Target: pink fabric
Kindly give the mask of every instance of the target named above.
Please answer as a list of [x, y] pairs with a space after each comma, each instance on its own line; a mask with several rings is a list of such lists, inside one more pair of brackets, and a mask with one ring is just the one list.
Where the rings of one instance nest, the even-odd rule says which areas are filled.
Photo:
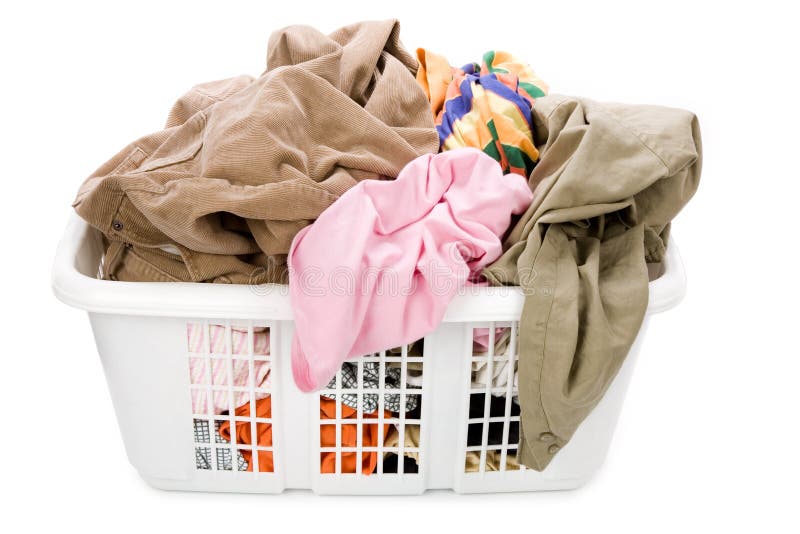
[[[487, 351], [489, 346], [490, 333], [489, 328], [475, 328], [473, 331], [473, 351]], [[495, 327], [495, 339], [499, 338], [509, 328], [505, 327]]]
[[[201, 354], [208, 350], [213, 354], [226, 353], [225, 326], [209, 324], [209, 340], [206, 346], [204, 325], [197, 323], [187, 323], [188, 352]], [[249, 358], [233, 358], [231, 362], [233, 377], [232, 385], [238, 387], [249, 387]], [[247, 329], [231, 327], [231, 355], [249, 355], [249, 342]], [[228, 359], [212, 358], [211, 363], [211, 385], [228, 386]], [[206, 377], [206, 359], [202, 357], [191, 357], [189, 363], [191, 385], [205, 385], [209, 383]], [[265, 328], [254, 328], [253, 337], [253, 355], [269, 355], [270, 351], [269, 331]], [[254, 384], [257, 389], [269, 387], [270, 362], [254, 360], [253, 364], [254, 370]], [[206, 404], [207, 390], [192, 388], [193, 413], [206, 414], [208, 409]], [[230, 409], [227, 391], [213, 391], [213, 413], [218, 414]], [[249, 392], [234, 392], [234, 406], [237, 407], [249, 401]], [[255, 400], [267, 397], [267, 393], [255, 392]]]
[[509, 226], [512, 214], [522, 214], [533, 198], [526, 179], [516, 174], [503, 175], [499, 163], [477, 149], [465, 148], [420, 157], [408, 164], [394, 181], [365, 180], [346, 192], [311, 225], [296, 235], [289, 254], [290, 293], [296, 329], [292, 349], [293, 378], [300, 389], [308, 392], [325, 386], [346, 359], [413, 342], [437, 328], [452, 297], [501, 253], [501, 238]]

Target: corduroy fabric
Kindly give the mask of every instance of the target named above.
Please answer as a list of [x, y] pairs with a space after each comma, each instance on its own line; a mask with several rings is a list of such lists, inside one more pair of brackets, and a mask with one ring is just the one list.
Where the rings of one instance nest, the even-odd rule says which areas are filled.
[[245, 76], [198, 85], [172, 107], [165, 129], [142, 138], [126, 147], [84, 182], [73, 205], [80, 216], [107, 236], [110, 246], [103, 276], [111, 279], [249, 283], [286, 282], [285, 256], [295, 234], [310, 223], [343, 193], [361, 180], [397, 176], [406, 163], [423, 154], [438, 151], [438, 141], [427, 99], [415, 80], [417, 61], [404, 50], [399, 40], [399, 23], [391, 21], [357, 23], [340, 29], [327, 36], [310, 27], [294, 26], [275, 32], [269, 40], [266, 71], [257, 79]]

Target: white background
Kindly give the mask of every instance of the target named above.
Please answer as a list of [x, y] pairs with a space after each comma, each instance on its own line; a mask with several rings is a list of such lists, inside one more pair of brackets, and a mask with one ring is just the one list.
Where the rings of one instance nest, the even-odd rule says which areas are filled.
[[[2, 183], [2, 278], [0, 472], [2, 528], [7, 532], [78, 527], [85, 531], [292, 532], [310, 527], [319, 532], [447, 531], [612, 532], [737, 530], [798, 531], [800, 495], [800, 351], [798, 347], [797, 278], [800, 224], [798, 111], [799, 107], [797, 16], [777, 2], [720, 3], [682, 2], [481, 2], [325, 2], [140, 2], [127, 3], [4, 3], [0, 15], [0, 123]], [[699, 192], [673, 225], [689, 277], [689, 295], [679, 308], [653, 319], [606, 465], [588, 485], [576, 492], [461, 497], [444, 491], [413, 498], [322, 498], [306, 493], [264, 496], [167, 493], [148, 488], [127, 462], [86, 316], [56, 301], [49, 288], [51, 261], [74, 195], [83, 178], [131, 140], [160, 128], [173, 101], [194, 83], [263, 70], [269, 32], [292, 23], [307, 23], [328, 31], [363, 18], [400, 18], [407, 48], [423, 46], [445, 54], [456, 65], [477, 59], [485, 49], [506, 49], [527, 60], [556, 92], [631, 103], [654, 103], [691, 109], [699, 115], [704, 140], [704, 169]]]

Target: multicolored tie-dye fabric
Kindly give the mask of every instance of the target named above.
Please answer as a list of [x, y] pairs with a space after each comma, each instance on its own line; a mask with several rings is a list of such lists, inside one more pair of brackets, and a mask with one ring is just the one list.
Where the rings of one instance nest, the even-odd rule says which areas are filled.
[[417, 78], [430, 102], [440, 140], [440, 150], [446, 150], [463, 147], [474, 147], [480, 149], [498, 161], [505, 173], [516, 173], [528, 177], [540, 156], [533, 142], [533, 125], [531, 111], [535, 98], [543, 96], [547, 93], [547, 85], [535, 75], [531, 68], [506, 52], [492, 51], [485, 53], [481, 64], [471, 63], [459, 68], [452, 68], [444, 57], [423, 49], [417, 49], [419, 67]]

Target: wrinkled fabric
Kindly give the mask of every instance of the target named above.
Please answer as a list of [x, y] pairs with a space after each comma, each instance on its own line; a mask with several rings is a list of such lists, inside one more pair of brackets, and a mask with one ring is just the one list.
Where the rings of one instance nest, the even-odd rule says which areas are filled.
[[[404, 429], [403, 452], [404, 456], [413, 459], [415, 463], [419, 463], [420, 433], [420, 425], [413, 425], [405, 424]], [[399, 430], [398, 426], [392, 426], [386, 438], [384, 445], [387, 448], [398, 448], [400, 443]], [[385, 452], [387, 457], [391, 454], [397, 454], [393, 452]]]
[[[341, 424], [341, 439], [338, 445], [336, 438], [336, 426], [329, 424], [320, 424], [320, 447], [332, 447], [355, 448], [358, 444], [358, 433], [356, 421], [358, 412], [345, 405], [341, 405], [341, 419], [354, 419], [352, 424], [345, 423]], [[362, 451], [361, 466], [358, 465], [358, 452], [343, 452], [341, 454], [341, 473], [356, 473], [359, 466], [361, 472], [366, 475], [370, 475], [375, 471], [377, 464], [377, 452]], [[384, 425], [381, 433], [378, 424], [368, 424], [362, 421], [361, 428], [362, 447], [377, 447], [379, 440], [385, 440], [390, 425]], [[320, 397], [320, 420], [336, 420], [336, 401]], [[320, 473], [336, 473], [336, 452], [321, 452]], [[378, 418], [378, 412], [361, 414], [365, 420]], [[384, 411], [384, 418], [391, 418], [391, 412]]]
[[697, 189], [701, 166], [700, 130], [695, 115], [687, 111], [653, 106], [613, 104], [566, 96], [548, 96], [538, 99], [533, 109], [537, 145], [543, 153], [529, 180], [535, 199], [505, 239], [505, 253], [483, 272], [491, 283], [520, 285], [526, 294], [519, 330], [519, 375], [522, 433], [518, 460], [537, 471], [545, 468], [603, 396], [618, 371], [641, 326], [648, 302], [648, 262], [661, 262], [664, 257], [671, 221]]
[[506, 52], [490, 51], [484, 54], [482, 64], [470, 63], [458, 69], [450, 66], [445, 58], [425, 49], [417, 49], [418, 67], [417, 80], [430, 101], [442, 151], [463, 147], [479, 148], [499, 162], [504, 172], [513, 172], [527, 177], [540, 156], [533, 140], [533, 124], [530, 109], [536, 98], [544, 96], [548, 89], [546, 84], [536, 76], [530, 67]]
[[[472, 361], [471, 366], [471, 384], [473, 388], [482, 388], [488, 384], [490, 388], [502, 388], [508, 386], [509, 374], [509, 363], [514, 355], [510, 351], [511, 329], [507, 327], [497, 327], [495, 331], [494, 345], [493, 350], [494, 355], [490, 372], [488, 361]], [[488, 328], [475, 328], [473, 332], [473, 355], [488, 357], [490, 340]], [[513, 389], [518, 388], [518, 373], [515, 361], [510, 375]], [[505, 395], [507, 391], [499, 392], [492, 391], [492, 395]], [[518, 403], [516, 395], [513, 400]]]
[[362, 180], [397, 176], [404, 165], [420, 155], [438, 151], [438, 141], [427, 99], [415, 80], [416, 60], [403, 49], [399, 40], [399, 24], [392, 20], [354, 24], [325, 35], [310, 27], [292, 26], [273, 33], [269, 40], [266, 71], [258, 78], [243, 76], [197, 85], [173, 106], [164, 129], [131, 143], [89, 177], [78, 191], [74, 206], [79, 215], [105, 235], [108, 245], [102, 276], [111, 280], [246, 283], [287, 282], [285, 257], [296, 232], [311, 223], [345, 191]]
[[[380, 388], [380, 362], [364, 362], [362, 370], [362, 389], [367, 390]], [[358, 389], [358, 364], [354, 362], [345, 362], [341, 369], [341, 381], [343, 389]], [[401, 369], [397, 367], [391, 367], [386, 365], [384, 375], [384, 388], [399, 390], [401, 386]], [[391, 412], [401, 412], [401, 393], [384, 393], [384, 409]], [[362, 398], [362, 411], [367, 412], [376, 412], [379, 407], [379, 394], [363, 393]], [[414, 410], [419, 404], [420, 393], [416, 394], [407, 394], [405, 400], [402, 411], [407, 412]], [[358, 393], [342, 393], [342, 403], [354, 409], [358, 409]], [[335, 376], [327, 385], [327, 389], [336, 389], [336, 383]], [[334, 393], [324, 393], [323, 396], [335, 400], [338, 396]]]
[[[491, 342], [490, 332], [490, 328], [473, 328], [473, 355], [482, 355], [487, 353]], [[494, 330], [494, 354], [499, 355], [503, 354], [507, 348], [510, 337], [510, 328], [506, 327], [496, 327]]]
[[[211, 435], [209, 428], [209, 420], [194, 419], [195, 460], [196, 469], [211, 470], [212, 466], [211, 447], [199, 446], [197, 444], [211, 444]], [[232, 452], [230, 448], [218, 448], [216, 451], [216, 468], [223, 470], [233, 470]], [[230, 445], [230, 441], [223, 438], [219, 432], [221, 424], [221, 421], [215, 421], [214, 430], [214, 438], [216, 444]], [[237, 471], [248, 471], [248, 463], [245, 459], [240, 450], [236, 450], [236, 457], [237, 461], [236, 466]]]
[[[189, 357], [190, 384], [195, 385], [207, 385], [224, 386], [228, 385], [228, 373], [232, 371], [232, 385], [236, 387], [250, 387], [250, 358], [231, 358], [230, 365], [226, 358], [211, 358], [211, 381], [207, 378], [208, 360], [204, 357]], [[187, 323], [188, 351], [193, 354], [201, 354], [209, 350], [211, 354], [228, 354], [225, 326], [208, 324], [209, 338], [206, 342], [206, 328], [201, 323]], [[250, 355], [250, 350], [248, 329], [231, 327], [230, 355]], [[270, 365], [269, 361], [253, 360], [254, 384], [255, 388], [269, 388]], [[254, 328], [253, 337], [253, 355], [269, 355], [269, 331], [265, 328]], [[207, 414], [209, 409], [207, 405], [207, 391], [203, 388], [191, 388], [193, 413], [198, 414]], [[214, 391], [212, 395], [213, 400], [211, 409], [216, 415], [231, 409], [227, 391]], [[249, 392], [233, 392], [233, 406], [238, 407], [249, 400]], [[255, 399], [265, 398], [269, 393], [254, 391]]]
[[[471, 383], [473, 388], [484, 388], [488, 383], [490, 388], [504, 388], [508, 385], [509, 373], [507, 361], [495, 361], [492, 366], [491, 375], [489, 372], [489, 367], [487, 362], [473, 362], [471, 368]], [[511, 374], [512, 380], [512, 387], [517, 388], [519, 384], [518, 371], [515, 364], [514, 370]], [[505, 390], [502, 393], [492, 392], [493, 395], [505, 395]]]
[[311, 391], [327, 384], [345, 360], [415, 341], [437, 328], [452, 297], [502, 252], [500, 240], [510, 224], [512, 215], [524, 212], [531, 200], [531, 191], [523, 178], [514, 174], [503, 175], [498, 163], [476, 149], [463, 149], [422, 156], [406, 166], [395, 181], [364, 181], [350, 190], [320, 216], [315, 224], [298, 232], [289, 254], [290, 276], [289, 290], [296, 328], [292, 346], [292, 369], [295, 382], [302, 391]]
[[[489, 328], [474, 328], [473, 333], [473, 356], [484, 356], [487, 352], [489, 341]], [[495, 341], [494, 354], [506, 358], [510, 340], [510, 327], [496, 327], [495, 332]], [[413, 361], [407, 363], [406, 384], [410, 387], [421, 388], [423, 383], [422, 362]], [[487, 364], [483, 362], [472, 362], [472, 387], [481, 387], [485, 385], [488, 374]], [[492, 387], [503, 387], [508, 380], [503, 379], [503, 373], [507, 371], [507, 362], [501, 361], [494, 361]], [[400, 369], [400, 363], [390, 362], [386, 367]], [[515, 365], [514, 382], [516, 387], [517, 379], [516, 367]], [[421, 347], [419, 347], [417, 356], [422, 356]], [[412, 356], [412, 345], [407, 353]], [[394, 349], [399, 355], [399, 350]]]
[[[419, 473], [419, 468], [421, 429], [420, 422], [422, 417], [420, 405], [412, 411], [406, 414], [406, 424], [404, 425], [403, 456], [404, 473]], [[396, 472], [399, 464], [400, 425], [396, 424], [390, 427], [388, 434], [385, 439], [384, 446], [387, 448], [398, 448], [397, 452], [385, 452], [383, 472]]]
[[[490, 472], [501, 471], [502, 450], [487, 450], [485, 457], [485, 465], [484, 472]], [[480, 452], [474, 451], [466, 451], [465, 466], [464, 472], [468, 473], [480, 471]], [[514, 450], [508, 450], [506, 457], [506, 462], [505, 471], [518, 471], [520, 467]]]
[[[358, 435], [356, 421], [358, 412], [345, 405], [341, 405], [341, 419], [354, 419], [353, 424], [343, 423], [341, 427], [341, 440], [338, 446], [352, 448], [357, 447]], [[377, 447], [379, 439], [385, 439], [390, 425], [384, 425], [382, 437], [376, 424], [363, 423], [361, 427], [362, 443], [363, 447]], [[264, 447], [272, 447], [272, 424], [256, 422], [256, 445]], [[336, 425], [320, 424], [320, 447], [337, 447]], [[253, 445], [250, 421], [236, 422], [236, 444], [241, 445]], [[336, 401], [320, 397], [320, 420], [336, 420]], [[357, 452], [341, 452], [341, 473], [355, 473], [357, 468]], [[377, 463], [377, 452], [364, 451], [362, 455], [361, 473], [366, 474], [374, 473]], [[335, 473], [336, 452], [322, 452], [320, 459], [320, 473]], [[274, 472], [273, 452], [258, 450], [259, 472]], [[256, 418], [271, 418], [271, 396], [256, 401]], [[219, 436], [226, 441], [231, 441], [230, 422], [225, 420], [219, 427]], [[247, 449], [239, 449], [245, 462], [247, 471], [253, 471], [252, 452]], [[235, 410], [237, 416], [250, 417], [250, 404], [246, 403]], [[378, 419], [378, 413], [362, 413], [363, 419]], [[384, 417], [388, 419], [392, 414], [384, 410]]]
[[[420, 425], [406, 424], [404, 430], [404, 472], [415, 473], [419, 471]], [[506, 470], [519, 470], [519, 465], [516, 458], [516, 449], [519, 437], [519, 423], [512, 420], [509, 424], [509, 437], [507, 443]], [[500, 471], [500, 466], [502, 455], [502, 449], [487, 449], [485, 457], [485, 471]], [[490, 423], [489, 428], [487, 447], [502, 446], [502, 431], [503, 423]], [[470, 418], [482, 418], [484, 414], [484, 395], [474, 394], [470, 398]], [[476, 472], [480, 470], [480, 451], [466, 451], [464, 472]], [[490, 407], [490, 417], [505, 417], [505, 399], [493, 398]], [[392, 426], [383, 444], [387, 448], [398, 448], [400, 440], [398, 427]], [[386, 452], [384, 462], [384, 472], [396, 472], [398, 460], [396, 452]], [[482, 425], [474, 425], [475, 429], [468, 433], [468, 446], [477, 446], [482, 444]], [[519, 416], [520, 411], [516, 404], [512, 403], [511, 417]], [[416, 418], [421, 415], [416, 413]]]
[[[254, 443], [250, 421], [236, 421], [236, 445], [255, 445], [263, 447], [272, 447], [273, 441], [271, 423], [256, 422], [256, 438]], [[272, 451], [258, 450], [258, 472], [274, 472], [274, 461]], [[255, 402], [255, 417], [271, 419], [271, 397], [266, 397]], [[219, 427], [219, 435], [226, 441], [231, 441], [231, 421], [224, 421]], [[254, 468], [252, 458], [252, 449], [238, 449], [247, 464], [246, 470], [252, 472]], [[248, 402], [236, 409], [235, 416], [250, 418], [250, 403]]]

